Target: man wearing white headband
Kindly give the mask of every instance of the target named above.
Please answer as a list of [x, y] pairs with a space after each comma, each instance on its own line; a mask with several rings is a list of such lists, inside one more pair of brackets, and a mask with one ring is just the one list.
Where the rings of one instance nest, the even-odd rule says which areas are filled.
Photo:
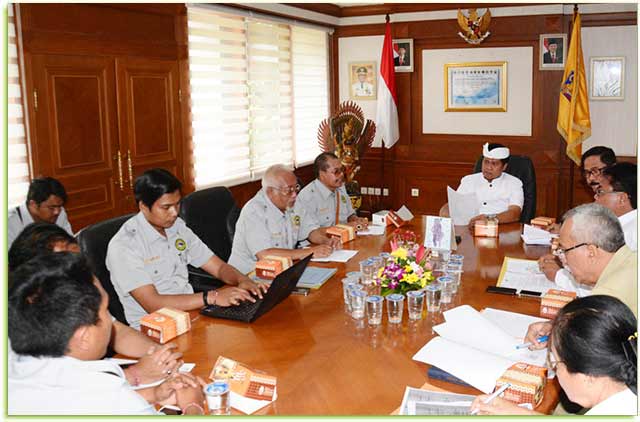
[[[464, 176], [456, 192], [466, 194], [475, 192], [478, 202], [479, 214], [468, 221], [471, 228], [477, 220], [485, 219], [487, 215], [495, 214], [501, 224], [519, 221], [524, 199], [523, 186], [521, 180], [503, 171], [507, 168], [510, 153], [509, 149], [499, 143], [485, 143], [483, 149], [482, 172]], [[441, 215], [449, 215], [448, 204], [441, 209]]]

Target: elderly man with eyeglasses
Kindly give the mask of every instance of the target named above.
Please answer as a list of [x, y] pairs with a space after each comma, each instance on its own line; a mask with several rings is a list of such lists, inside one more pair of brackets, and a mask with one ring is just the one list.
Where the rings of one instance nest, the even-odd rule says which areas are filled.
[[[334, 248], [340, 248], [339, 240], [329, 238], [318, 226], [314, 218], [308, 216], [304, 210], [294, 209], [300, 187], [293, 172], [281, 165], [274, 165], [267, 169], [262, 178], [262, 189], [244, 205], [237, 222], [229, 264], [246, 274], [254, 270], [256, 262], [268, 255], [288, 256], [294, 260], [303, 258], [312, 253], [316, 257], [325, 257], [331, 254]], [[298, 249], [299, 242], [306, 240], [312, 243], [310, 248]]]
[[317, 178], [300, 191], [296, 203], [296, 209], [304, 209], [307, 214], [316, 219], [317, 224], [321, 227], [328, 227], [338, 224], [347, 224], [364, 229], [368, 224], [368, 220], [357, 216], [354, 210], [344, 185], [345, 183], [344, 170], [342, 164], [336, 155], [330, 152], [324, 152], [317, 156], [314, 162], [314, 173]]

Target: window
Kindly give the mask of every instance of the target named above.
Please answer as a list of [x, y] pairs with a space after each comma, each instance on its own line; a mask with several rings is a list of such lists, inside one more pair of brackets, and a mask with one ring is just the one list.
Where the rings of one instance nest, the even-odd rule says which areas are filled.
[[14, 8], [11, 4], [7, 7], [8, 13], [8, 67], [7, 77], [8, 81], [7, 88], [7, 123], [8, 137], [7, 154], [8, 170], [7, 174], [8, 206], [13, 207], [25, 201], [30, 180], [30, 175], [28, 154], [25, 130], [25, 117], [23, 109], [17, 47]]
[[201, 188], [214, 185], [232, 185], [258, 179], [269, 166], [279, 163], [292, 167], [309, 164], [320, 151], [316, 140], [318, 124], [328, 115], [328, 39], [326, 30], [305, 27], [278, 20], [267, 20], [251, 16], [226, 13], [206, 5], [188, 5], [188, 29], [192, 132], [194, 148], [194, 170], [196, 187]]

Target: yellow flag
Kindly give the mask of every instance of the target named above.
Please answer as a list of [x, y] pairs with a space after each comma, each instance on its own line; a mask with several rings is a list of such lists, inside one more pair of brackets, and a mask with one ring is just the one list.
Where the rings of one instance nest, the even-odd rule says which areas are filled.
[[581, 42], [581, 19], [578, 13], [574, 11], [574, 23], [559, 98], [559, 104], [557, 122], [557, 129], [567, 143], [566, 154], [579, 166], [581, 159], [581, 143], [591, 135], [591, 126], [586, 79]]

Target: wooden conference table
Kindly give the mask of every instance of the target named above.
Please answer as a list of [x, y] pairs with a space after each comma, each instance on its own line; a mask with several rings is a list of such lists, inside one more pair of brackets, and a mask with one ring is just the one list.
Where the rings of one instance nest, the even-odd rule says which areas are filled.
[[[389, 226], [383, 236], [364, 236], [346, 244], [344, 249], [356, 249], [360, 252], [347, 263], [310, 264], [338, 268], [338, 272], [318, 290], [312, 290], [308, 296], [291, 296], [251, 324], [199, 316], [197, 311], [192, 312], [192, 330], [174, 340], [184, 354], [184, 361], [197, 363], [193, 373], [209, 382], [208, 376], [219, 355], [233, 359], [277, 377], [278, 400], [261, 410], [257, 414], [302, 415], [388, 415], [400, 405], [406, 386], [419, 387], [426, 382], [449, 391], [470, 394], [479, 394], [478, 390], [428, 378], [427, 373], [428, 365], [412, 360], [412, 356], [434, 336], [433, 326], [443, 322], [442, 314], [430, 315], [418, 322], [409, 322], [405, 311], [403, 323], [397, 326], [387, 324], [385, 311], [382, 326], [370, 328], [364, 320], [355, 320], [345, 311], [341, 281], [345, 273], [359, 269], [359, 261], [383, 251], [389, 251], [389, 244], [394, 228]], [[547, 251], [546, 247], [524, 245], [520, 237], [521, 224], [501, 225], [499, 239], [473, 238], [466, 227], [456, 227], [456, 234], [463, 237], [457, 251], [465, 256], [461, 287], [453, 302], [444, 310], [467, 303], [478, 310], [488, 307], [534, 315], [539, 312], [539, 300], [485, 293], [486, 286], [495, 285], [504, 256], [536, 259]], [[549, 413], [557, 402], [559, 387], [554, 379], [547, 387], [544, 401], [537, 409]], [[413, 230], [421, 242], [424, 234], [425, 217], [417, 217], [406, 229]]]

